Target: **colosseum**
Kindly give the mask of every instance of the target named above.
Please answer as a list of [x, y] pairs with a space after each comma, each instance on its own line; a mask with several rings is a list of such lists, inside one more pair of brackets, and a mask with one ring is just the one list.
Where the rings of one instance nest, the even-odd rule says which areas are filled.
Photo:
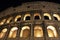
[[24, 3], [16, 7], [12, 7], [8, 8], [5, 10], [1, 12], [0, 13], [0, 40], [60, 40], [60, 31], [59, 33], [60, 29], [60, 4], [51, 2], [38, 1], [36, 2], [30, 2]]

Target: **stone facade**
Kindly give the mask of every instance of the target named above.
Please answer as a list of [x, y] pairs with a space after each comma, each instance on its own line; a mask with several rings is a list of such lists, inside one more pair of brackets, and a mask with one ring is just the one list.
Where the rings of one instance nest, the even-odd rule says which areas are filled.
[[24, 3], [17, 7], [13, 7], [9, 8], [4, 11], [0, 12], [0, 40], [60, 40], [60, 31], [59, 33], [60, 29], [60, 4], [50, 2], [46, 2], [40, 1], [41, 2], [36, 1], [38, 2], [32, 2]]

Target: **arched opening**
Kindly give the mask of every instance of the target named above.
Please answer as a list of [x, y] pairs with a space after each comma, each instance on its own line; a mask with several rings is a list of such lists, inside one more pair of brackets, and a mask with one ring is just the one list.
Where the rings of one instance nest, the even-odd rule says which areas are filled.
[[7, 30], [7, 28], [4, 28], [0, 33], [0, 38], [1, 38], [5, 37]]
[[0, 23], [0, 25], [3, 25], [5, 23], [6, 19], [3, 19]]
[[34, 16], [36, 17], [33, 19], [38, 20], [40, 19], [39, 16]]
[[21, 15], [17, 15], [15, 18], [15, 22], [22, 20], [21, 19]]
[[49, 37], [54, 37], [54, 34], [52, 30], [50, 29], [47, 30], [48, 32]]
[[49, 17], [48, 16], [44, 16], [44, 19], [49, 20]]
[[31, 15], [29, 14], [25, 14], [24, 19], [25, 20], [30, 20], [31, 19]]
[[54, 20], [58, 20], [57, 21], [59, 20], [55, 17], [54, 16]]
[[30, 20], [30, 16], [27, 16], [25, 20]]
[[13, 27], [10, 32], [9, 34], [9, 38], [15, 38], [17, 33], [18, 28], [17, 27]]
[[30, 35], [30, 30], [29, 26], [24, 26], [21, 30], [20, 37], [29, 37]]
[[12, 21], [13, 17], [9, 17], [11, 18], [8, 18], [7, 23], [13, 22]]
[[46, 13], [44, 13], [44, 19], [47, 20], [51, 20], [51, 18], [50, 14]]
[[56, 31], [55, 27], [51, 26], [48, 26], [47, 28], [48, 36], [51, 37], [58, 37], [57, 31]]
[[53, 14], [54, 18], [54, 20], [58, 20], [57, 21], [59, 20], [60, 22], [60, 16], [57, 14]]
[[43, 37], [43, 31], [42, 27], [38, 26], [35, 26], [34, 29], [34, 37]]
[[39, 13], [35, 13], [34, 16], [34, 20], [38, 20], [42, 18], [41, 17]]

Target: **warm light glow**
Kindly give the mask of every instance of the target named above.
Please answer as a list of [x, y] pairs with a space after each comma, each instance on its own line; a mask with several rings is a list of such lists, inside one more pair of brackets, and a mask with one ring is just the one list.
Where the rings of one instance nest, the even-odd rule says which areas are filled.
[[13, 27], [10, 32], [9, 37], [10, 38], [15, 38], [16, 36], [16, 35], [18, 28], [17, 27]]
[[5, 35], [7, 31], [7, 29], [5, 28], [1, 31], [0, 36], [0, 38], [3, 38]]
[[24, 19], [25, 20], [27, 16], [32, 16], [29, 14], [25, 14]]
[[38, 26], [35, 26], [34, 31], [34, 37], [43, 37], [43, 32], [42, 27]]
[[5, 28], [1, 31], [3, 32], [7, 32], [7, 29]]
[[28, 30], [30, 30], [29, 26], [24, 26], [21, 30], [20, 37], [27, 37], [29, 35], [30, 31]]
[[7, 20], [7, 24], [8, 22], [9, 24], [12, 19], [12, 17], [11, 17]]
[[21, 17], [21, 15], [17, 15], [15, 18], [15, 23], [19, 17], [20, 19]]
[[41, 18], [41, 17], [39, 13], [35, 13], [34, 16], [35, 18], [35, 16], [39, 16], [40, 20]]
[[0, 25], [3, 25], [5, 23], [6, 19], [3, 19], [0, 23]]
[[44, 16], [48, 16], [51, 21], [51, 17], [49, 13], [44, 13]]
[[57, 14], [53, 14], [54, 18], [55, 16], [60, 22], [60, 16]]
[[52, 30], [50, 29], [47, 30], [48, 32], [49, 37], [54, 37], [54, 34]]
[[52, 26], [48, 26], [47, 29], [49, 38], [50, 37], [54, 37], [52, 36], [57, 37], [58, 36], [57, 33], [56, 29]]

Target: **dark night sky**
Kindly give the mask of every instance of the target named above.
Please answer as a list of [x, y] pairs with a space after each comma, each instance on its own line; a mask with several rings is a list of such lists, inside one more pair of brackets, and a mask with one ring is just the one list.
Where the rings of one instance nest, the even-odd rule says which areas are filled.
[[21, 5], [22, 3], [35, 1], [45, 1], [58, 3], [60, 4], [60, 0], [53, 0], [55, 1], [49, 0], [0, 0], [0, 12], [6, 9], [7, 8], [11, 7], [12, 5], [13, 7]]

